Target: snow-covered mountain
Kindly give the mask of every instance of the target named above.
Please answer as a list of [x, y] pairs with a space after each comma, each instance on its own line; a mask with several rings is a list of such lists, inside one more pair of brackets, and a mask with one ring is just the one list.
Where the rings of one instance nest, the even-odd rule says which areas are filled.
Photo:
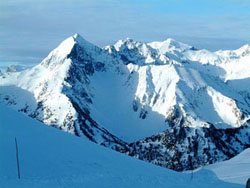
[[231, 158], [239, 153], [250, 145], [250, 131], [249, 127], [250, 109], [250, 90], [248, 86], [250, 82], [250, 47], [247, 45], [235, 51], [226, 51], [210, 52], [206, 50], [199, 50], [194, 47], [169, 39], [165, 41], [148, 43], [138, 42], [131, 39], [120, 40], [115, 44], [102, 49], [83, 39], [80, 35], [76, 34], [64, 41], [54, 50], [38, 65], [30, 69], [19, 72], [8, 72], [0, 77], [0, 101], [44, 123], [90, 140], [94, 142], [149, 162], [177, 170], [192, 169], [206, 164], [213, 163]]
[[[216, 172], [217, 176], [210, 170], [203, 169], [190, 173], [181, 173], [166, 169], [134, 159], [87, 141], [83, 141], [76, 137], [51, 128], [52, 127], [45, 127], [43, 124], [10, 109], [4, 105], [0, 104], [0, 136], [1, 140], [0, 145], [1, 152], [0, 159], [0, 188], [25, 188], [29, 187], [48, 188], [57, 188], [68, 187], [79, 188], [83, 187], [100, 188], [112, 188], [119, 187], [123, 188], [134, 187], [143, 187], [147, 188], [156, 187], [171, 187], [180, 188], [184, 187], [191, 188], [201, 187], [206, 188], [212, 187], [217, 188], [244, 188], [245, 180], [236, 183], [227, 183], [219, 179], [221, 174]], [[15, 137], [19, 147], [19, 152], [21, 179], [17, 178], [15, 151]], [[242, 169], [243, 165], [238, 165], [234, 172]], [[227, 167], [236, 167], [230, 163]], [[242, 162], [248, 162], [247, 157]]]

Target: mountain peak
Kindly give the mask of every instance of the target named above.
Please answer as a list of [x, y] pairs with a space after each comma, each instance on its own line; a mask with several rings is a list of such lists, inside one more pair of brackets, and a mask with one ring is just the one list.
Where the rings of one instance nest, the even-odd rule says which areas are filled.
[[80, 34], [76, 33], [71, 37], [74, 39], [75, 43], [76, 43], [83, 47], [87, 47], [88, 45], [88, 47], [92, 46], [96, 46], [95, 45], [89, 42], [83, 38]]
[[177, 43], [179, 42], [172, 38], [168, 38], [165, 40], [161, 42], [165, 43], [169, 43], [169, 44], [173, 43]]
[[69, 37], [59, 44], [59, 45], [53, 52], [60, 56], [66, 56], [72, 52], [73, 47], [77, 44], [83, 48], [85, 49], [89, 49], [94, 47], [96, 46], [92, 44], [83, 38], [80, 34], [76, 33], [74, 35]]
[[238, 49], [234, 51], [237, 53], [237, 54], [245, 56], [246, 55], [250, 53], [250, 44], [245, 44], [247, 45], [244, 45]]
[[133, 49], [139, 42], [136, 41], [132, 39], [127, 37], [127, 38], [122, 40], [118, 40], [114, 45], [114, 46], [117, 51], [121, 51], [119, 50], [124, 47], [129, 49]]
[[148, 42], [149, 46], [150, 46], [155, 49], [159, 50], [161, 53], [165, 53], [170, 50], [184, 51], [188, 49], [191, 49], [192, 47], [188, 45], [181, 42], [176, 41], [175, 39], [169, 38], [163, 41], [157, 41], [149, 43]]
[[77, 39], [78, 38], [82, 38], [82, 37], [79, 33], [75, 33], [73, 36], [73, 38]]
[[59, 56], [67, 56], [72, 50], [76, 42], [75, 36], [70, 36], [72, 37], [69, 37], [59, 44], [57, 48], [52, 51], [52, 54], [57, 54]]

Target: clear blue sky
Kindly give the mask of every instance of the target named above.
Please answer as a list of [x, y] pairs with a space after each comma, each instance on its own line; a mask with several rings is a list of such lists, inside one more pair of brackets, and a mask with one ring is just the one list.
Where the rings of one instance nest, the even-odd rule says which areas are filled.
[[235, 49], [246, 43], [250, 43], [250, 0], [119, 0], [53, 0], [1, 0], [0, 5], [0, 63], [5, 62], [39, 63], [45, 56], [65, 38], [77, 32], [79, 33], [87, 40], [101, 46], [113, 43], [119, 39], [128, 37], [138, 40], [144, 41], [163, 40], [169, 37], [195, 46], [199, 48], [206, 48], [211, 50], [224, 49]]

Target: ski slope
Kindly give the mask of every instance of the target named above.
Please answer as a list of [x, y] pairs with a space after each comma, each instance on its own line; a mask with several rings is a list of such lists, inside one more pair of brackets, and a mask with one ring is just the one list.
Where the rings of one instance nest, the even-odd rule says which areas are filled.
[[[193, 174], [181, 173], [176, 172], [147, 163], [110, 150], [83, 139], [44, 125], [39, 122], [0, 104], [0, 139], [1, 137], [0, 148], [1, 152], [0, 159], [0, 188], [25, 188], [29, 187], [36, 188], [50, 188], [69, 187], [73, 188], [82, 187], [146, 187], [162, 187], [175, 188], [184, 187], [188, 188], [197, 187], [210, 188], [208, 187], [229, 188], [239, 188], [244, 187], [239, 184], [227, 183], [220, 180], [209, 170], [201, 170]], [[17, 179], [16, 161], [15, 154], [15, 145], [14, 138], [17, 138], [19, 146], [21, 174], [21, 180]]]
[[241, 184], [245, 184], [250, 176], [250, 149], [247, 149], [235, 157], [227, 161], [221, 162], [216, 164], [210, 165], [205, 168], [206, 169], [212, 170], [218, 177], [220, 179], [226, 182], [237, 183]]

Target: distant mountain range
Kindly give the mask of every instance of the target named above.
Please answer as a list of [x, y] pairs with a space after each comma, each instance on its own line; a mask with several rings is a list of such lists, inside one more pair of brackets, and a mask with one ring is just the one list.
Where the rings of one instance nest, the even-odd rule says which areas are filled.
[[250, 46], [246, 45], [237, 50], [212, 52], [200, 49], [169, 39], [162, 42], [155, 42], [147, 43], [135, 41], [131, 39], [119, 40], [116, 44], [102, 48], [96, 46], [83, 39], [78, 33], [64, 41], [55, 49], [38, 65], [22, 71], [16, 71], [14, 68], [0, 76], [0, 102], [28, 115], [48, 125], [90, 140], [96, 143], [126, 154], [152, 163], [179, 171], [192, 169], [202, 166], [231, 158], [250, 146]]

